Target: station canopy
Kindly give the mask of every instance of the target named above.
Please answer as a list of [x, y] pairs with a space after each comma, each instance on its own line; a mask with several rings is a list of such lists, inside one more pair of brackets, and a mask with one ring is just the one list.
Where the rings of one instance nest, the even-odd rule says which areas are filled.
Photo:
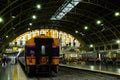
[[120, 0], [0, 0], [0, 42], [2, 42], [2, 44], [6, 45], [11, 41], [21, 34], [22, 34], [28, 31], [29, 30], [42, 29], [46, 28], [47, 29], [55, 29], [64, 31], [68, 33], [69, 33], [77, 38], [82, 40], [87, 44], [103, 44], [118, 40], [119, 40], [120, 36], [120, 9], [119, 4], [120, 6]]

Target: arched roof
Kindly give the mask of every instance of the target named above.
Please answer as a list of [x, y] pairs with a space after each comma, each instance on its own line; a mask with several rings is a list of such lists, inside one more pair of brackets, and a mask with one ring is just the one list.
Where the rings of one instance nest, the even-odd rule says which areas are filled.
[[[50, 20], [51, 17], [56, 11], [66, 0], [0, 0], [0, 16], [3, 20], [2, 24], [1, 22], [0, 25], [0, 41], [2, 41], [4, 45], [8, 43], [19, 35], [27, 31], [27, 28], [35, 29], [48, 28], [54, 28], [60, 30], [62, 30], [73, 35], [77, 38], [82, 40], [87, 44], [96, 44], [100, 43], [104, 44], [111, 41], [116, 40], [120, 38], [120, 16], [116, 17], [114, 16], [115, 12], [120, 12], [120, 6], [119, 8], [120, 0], [81, 0], [79, 4], [76, 6], [69, 12], [60, 20]], [[41, 4], [41, 9], [39, 10], [36, 9], [36, 4]], [[102, 22], [102, 24], [101, 25], [97, 25], [96, 22], [96, 20], [101, 20]], [[36, 21], [35, 19], [34, 21], [31, 17], [34, 13], [37, 17]], [[88, 30], [84, 30], [84, 26], [88, 26]], [[30, 21], [31, 22], [34, 24], [31, 26], [29, 26]], [[6, 39], [6, 35], [10, 36], [9, 37], [9, 39]], [[76, 34], [75, 32], [77, 29], [78, 33]]]

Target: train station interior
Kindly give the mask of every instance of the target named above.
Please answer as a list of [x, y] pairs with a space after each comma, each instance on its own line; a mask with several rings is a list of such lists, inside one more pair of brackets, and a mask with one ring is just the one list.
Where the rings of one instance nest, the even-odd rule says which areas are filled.
[[120, 80], [120, 4], [120, 0], [0, 0], [0, 80]]

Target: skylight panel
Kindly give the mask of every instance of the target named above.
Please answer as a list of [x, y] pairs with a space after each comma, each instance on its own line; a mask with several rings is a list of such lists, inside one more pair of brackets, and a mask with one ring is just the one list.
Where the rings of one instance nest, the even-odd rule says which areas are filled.
[[65, 7], [70, 8], [74, 8], [74, 6], [70, 3]]
[[69, 12], [78, 4], [79, 4], [79, 2], [83, 1], [81, 0], [67, 0], [64, 2], [65, 3], [61, 5], [63, 6], [60, 6], [56, 12], [50, 19], [51, 20], [60, 20], [61, 19]]
[[60, 13], [58, 14], [62, 16], [66, 15], [62, 12]]
[[72, 9], [68, 7], [67, 7], [62, 10], [66, 13], [67, 13]]
[[59, 14], [56, 18], [59, 20], [62, 18]]
[[75, 6], [80, 2], [78, 1], [73, 0], [71, 3], [72, 4]]

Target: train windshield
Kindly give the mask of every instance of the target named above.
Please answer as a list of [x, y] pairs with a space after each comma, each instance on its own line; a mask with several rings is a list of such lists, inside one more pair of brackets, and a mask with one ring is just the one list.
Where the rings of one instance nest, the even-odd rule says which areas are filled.
[[45, 46], [43, 44], [41, 47], [41, 54], [44, 55], [45, 53]]
[[34, 42], [35, 40], [36, 50], [36, 54], [41, 55], [48, 55], [52, 54], [52, 48], [53, 38], [35, 38]]

